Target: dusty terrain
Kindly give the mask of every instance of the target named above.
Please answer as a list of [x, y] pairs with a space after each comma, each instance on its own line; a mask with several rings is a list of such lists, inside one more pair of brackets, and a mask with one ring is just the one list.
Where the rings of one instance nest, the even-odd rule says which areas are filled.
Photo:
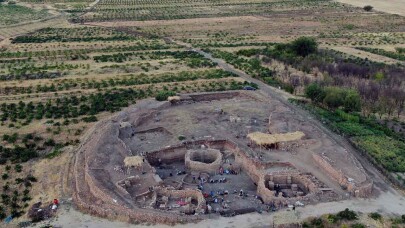
[[373, 6], [375, 10], [388, 13], [394, 14], [398, 14], [404, 16], [405, 16], [405, 2], [401, 0], [388, 0], [384, 1], [380, 0], [336, 0], [339, 2], [348, 4], [359, 7], [363, 7], [367, 5], [369, 5]]
[[[240, 188], [250, 197], [257, 195], [269, 206], [280, 209], [298, 201], [308, 204], [346, 199], [351, 196], [368, 198], [379, 194], [379, 189], [373, 189], [373, 182], [355, 157], [325, 134], [308, 124], [280, 101], [273, 100], [261, 92], [231, 92], [185, 95], [185, 103], [175, 104], [146, 100], [119, 113], [110, 119], [98, 123], [83, 142], [77, 155], [74, 170], [74, 203], [84, 211], [101, 216], [130, 222], [134, 220], [142, 222], [175, 224], [178, 220], [190, 222], [218, 216], [218, 213], [233, 213], [242, 210], [249, 212], [248, 208], [252, 207], [256, 210], [268, 210], [257, 200], [246, 200], [235, 195]], [[226, 184], [206, 183], [199, 185], [193, 184], [194, 176], [207, 175], [203, 172], [193, 174], [193, 169], [182, 164], [186, 150], [199, 148], [218, 148], [227, 158], [223, 165], [232, 164], [240, 167], [237, 178], [225, 175]], [[170, 209], [154, 206], [154, 197], [165, 196], [165, 188], [177, 193], [183, 192], [199, 200], [195, 216], [181, 214], [175, 209]], [[245, 136], [253, 131], [276, 133], [303, 131], [305, 138], [296, 142], [282, 143], [271, 150], [254, 146]], [[304, 193], [302, 198], [283, 191], [283, 197], [277, 192], [265, 192], [272, 188], [262, 183], [282, 175], [298, 175], [294, 181]], [[143, 156], [144, 163], [141, 170], [123, 166], [124, 157], [135, 156]], [[224, 196], [229, 206], [216, 205], [216, 191], [229, 191], [230, 196]], [[216, 213], [204, 209], [201, 215], [200, 198], [203, 192], [207, 206], [211, 204]], [[213, 174], [204, 180], [223, 178]], [[156, 189], [157, 195], [149, 199], [148, 195], [155, 194], [151, 189]], [[186, 177], [179, 173], [186, 169]], [[170, 205], [176, 205], [175, 201], [169, 201]], [[243, 179], [243, 185], [237, 184]], [[214, 168], [211, 172], [218, 173]], [[151, 143], [157, 140], [159, 144]], [[275, 184], [282, 183], [275, 180]]]
[[[401, 214], [405, 209], [405, 200], [403, 196], [392, 192], [387, 192], [374, 199], [369, 199], [365, 200], [359, 199], [354, 199], [336, 202], [322, 203], [315, 205], [307, 206], [303, 208], [297, 208], [297, 213], [295, 214], [291, 211], [282, 211], [269, 214], [267, 213], [262, 214], [256, 213], [247, 214], [229, 218], [222, 217], [215, 219], [205, 220], [192, 225], [194, 227], [202, 228], [215, 227], [241, 227], [245, 228], [252, 227], [268, 227], [273, 224], [278, 224], [288, 222], [294, 223], [302, 220], [308, 217], [315, 216], [319, 216], [328, 213], [336, 213], [347, 208], [364, 213], [368, 213], [378, 211], [384, 213], [384, 215]], [[50, 222], [52, 225], [59, 226], [74, 227], [102, 228], [115, 227], [119, 228], [134, 227], [149, 227], [152, 225], [146, 224], [130, 225], [126, 223], [109, 221], [109, 220], [94, 217], [77, 211], [67, 204], [60, 213], [57, 218]], [[155, 227], [164, 228], [168, 228], [173, 226], [161, 225], [154, 225]], [[178, 225], [175, 227], [189, 227], [190, 223], [186, 225]], [[40, 226], [49, 222], [37, 224], [36, 227]]]

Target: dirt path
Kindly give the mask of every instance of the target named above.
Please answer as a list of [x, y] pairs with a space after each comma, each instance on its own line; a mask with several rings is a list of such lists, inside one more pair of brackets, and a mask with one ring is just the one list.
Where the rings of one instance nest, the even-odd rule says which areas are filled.
[[[255, 213], [247, 214], [229, 218], [221, 217], [202, 221], [196, 224], [175, 225], [175, 227], [183, 228], [192, 227], [199, 228], [230, 227], [268, 227], [274, 223], [277, 224], [284, 222], [299, 222], [311, 216], [319, 216], [328, 213], [336, 213], [347, 208], [364, 213], [376, 212], [377, 211], [385, 215], [398, 215], [405, 212], [405, 201], [404, 197], [390, 193], [384, 193], [376, 199], [367, 199], [369, 200], [356, 199], [334, 202], [322, 203], [314, 205], [298, 208], [296, 214], [290, 211], [283, 210], [273, 213], [264, 212], [263, 214]], [[57, 227], [68, 227], [107, 228], [111, 227], [122, 228], [134, 227], [141, 228], [151, 227], [151, 224], [133, 225], [121, 222], [110, 221], [84, 214], [75, 210], [68, 204], [63, 205], [58, 217], [45, 223], [39, 223], [34, 227], [40, 227], [46, 224], [51, 224]], [[174, 226], [160, 225], [152, 225], [158, 228], [169, 228]]]
[[88, 7], [87, 6], [86, 10], [89, 11], [93, 10], [100, 1], [101, 0], [95, 0], [94, 2], [90, 3]]
[[405, 1], [403, 0], [335, 0], [338, 2], [344, 3], [359, 7], [363, 7], [367, 5], [370, 5], [374, 7], [374, 10], [383, 12], [405, 16]]

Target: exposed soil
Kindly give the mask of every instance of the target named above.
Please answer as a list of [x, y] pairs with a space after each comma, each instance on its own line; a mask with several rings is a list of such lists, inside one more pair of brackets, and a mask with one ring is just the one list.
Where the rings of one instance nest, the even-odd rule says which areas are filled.
[[374, 10], [393, 14], [398, 14], [404, 16], [405, 16], [405, 2], [401, 0], [335, 0], [339, 2], [348, 4], [359, 7], [363, 7], [367, 5], [370, 5], [374, 7]]

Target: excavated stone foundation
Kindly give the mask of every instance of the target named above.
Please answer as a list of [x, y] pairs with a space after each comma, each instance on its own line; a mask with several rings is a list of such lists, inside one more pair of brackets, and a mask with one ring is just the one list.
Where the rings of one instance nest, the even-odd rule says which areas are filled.
[[[348, 194], [359, 197], [369, 197], [372, 191], [373, 184], [355, 158], [333, 143], [325, 136], [320, 136], [316, 130], [298, 118], [281, 104], [271, 100], [256, 93], [244, 91], [182, 95], [174, 103], [146, 100], [96, 124], [87, 134], [77, 152], [74, 167], [74, 202], [80, 210], [97, 216], [129, 222], [139, 222], [172, 224], [196, 221], [210, 217], [234, 215], [258, 210], [262, 211], [294, 204], [300, 205], [342, 199]], [[306, 137], [292, 144], [284, 143], [282, 148], [254, 148], [246, 136], [250, 131], [265, 132], [291, 132], [300, 130]], [[124, 160], [129, 157], [133, 159], [131, 165], [125, 165]], [[341, 169], [340, 164], [344, 165], [346, 169]], [[271, 122], [268, 116], [273, 116]]]

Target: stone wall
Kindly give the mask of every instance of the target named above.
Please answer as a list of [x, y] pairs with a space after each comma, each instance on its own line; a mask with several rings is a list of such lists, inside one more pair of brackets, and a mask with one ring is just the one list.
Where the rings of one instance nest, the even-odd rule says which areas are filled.
[[371, 180], [367, 180], [363, 183], [359, 183], [349, 182], [348, 178], [347, 178], [341, 170], [338, 170], [332, 166], [329, 162], [320, 155], [313, 152], [312, 156], [315, 162], [332, 178], [340, 184], [340, 185], [345, 187], [353, 196], [365, 198], [371, 196], [373, 187], [373, 183]]
[[[194, 171], [203, 172], [213, 174], [217, 173], [222, 163], [222, 154], [219, 150], [213, 149], [202, 149], [200, 150], [188, 150], [185, 156], [185, 165], [187, 169]], [[198, 160], [200, 156], [202, 156], [208, 159], [213, 162], [206, 163]]]
[[178, 190], [166, 188], [159, 188], [154, 191], [157, 191], [158, 195], [169, 196], [167, 197], [178, 198], [187, 198], [191, 197], [193, 199], [197, 201], [196, 211], [200, 212], [204, 210], [205, 210], [206, 202], [204, 197], [201, 191], [193, 189]]
[[261, 196], [264, 202], [267, 203], [275, 202], [276, 203], [286, 203], [287, 200], [293, 202], [302, 200], [302, 196], [299, 196], [287, 199], [281, 196], [276, 197], [276, 191], [270, 190], [268, 185], [266, 183], [271, 181], [277, 184], [286, 185], [297, 184], [299, 188], [305, 192], [305, 196], [308, 197], [318, 192], [318, 188], [311, 180], [297, 172], [281, 172], [268, 174], [262, 176], [258, 185], [257, 191], [259, 196]]
[[243, 171], [247, 173], [250, 178], [257, 184], [259, 182], [260, 178], [263, 174], [263, 172], [264, 168], [265, 170], [266, 164], [260, 161], [250, 157], [243, 151], [239, 149], [236, 144], [232, 143], [228, 141], [224, 141], [223, 144], [225, 148], [226, 149], [232, 151], [235, 155], [235, 162], [239, 165], [240, 165]]
[[155, 165], [159, 164], [159, 160], [162, 163], [171, 163], [177, 161], [184, 161], [186, 152], [187, 152], [187, 149], [185, 145], [176, 145], [178, 146], [174, 146], [157, 151], [147, 153], [145, 156], [148, 161], [151, 165]]
[[[74, 178], [73, 182], [74, 190], [73, 199], [77, 208], [89, 214], [105, 218], [117, 220], [125, 222], [134, 223], [144, 222], [153, 224], [158, 223], [173, 225], [182, 222], [195, 222], [201, 220], [202, 216], [187, 216], [183, 215], [169, 214], [150, 209], [133, 208], [121, 200], [119, 196], [113, 198], [109, 191], [101, 186], [91, 176], [86, 163], [87, 154], [93, 152], [85, 147], [81, 147], [76, 155], [76, 162], [74, 168]], [[194, 197], [197, 198], [198, 202], [202, 202], [200, 194], [194, 194]], [[187, 195], [193, 195], [190, 193], [184, 193]]]

